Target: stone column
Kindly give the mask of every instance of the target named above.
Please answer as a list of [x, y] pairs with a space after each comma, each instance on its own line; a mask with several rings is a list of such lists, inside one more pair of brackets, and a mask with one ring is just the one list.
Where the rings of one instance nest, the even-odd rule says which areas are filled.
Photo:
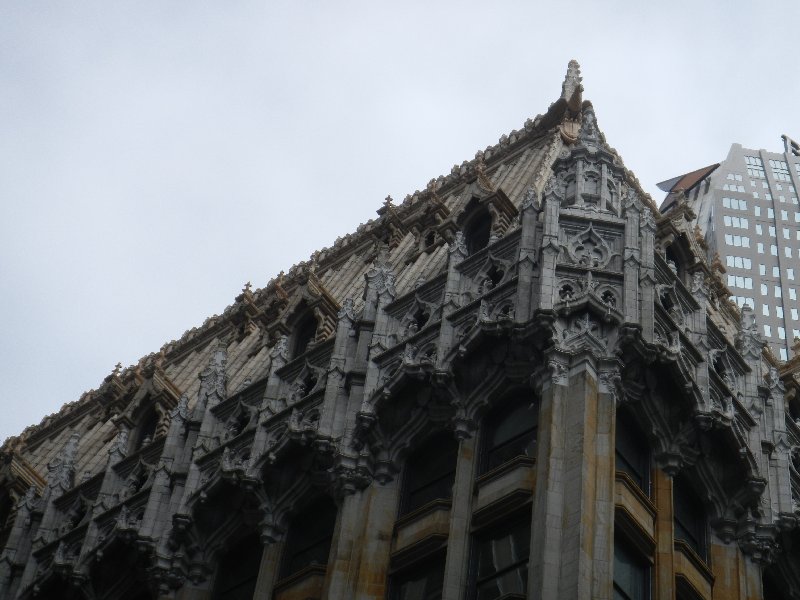
[[264, 546], [254, 595], [254, 599], [263, 599], [267, 600], [272, 599], [273, 589], [280, 566], [280, 562], [284, 545], [283, 541], [277, 541], [275, 542], [267, 542]]
[[468, 577], [471, 515], [472, 514], [473, 480], [475, 469], [477, 443], [474, 435], [460, 439], [453, 492], [443, 589], [443, 600], [459, 600], [464, 599]]
[[338, 514], [323, 592], [323, 597], [334, 599], [355, 598], [356, 591], [357, 575], [356, 571], [363, 538], [365, 525], [364, 515], [365, 511], [364, 500], [365, 494], [360, 492], [342, 494]]
[[549, 362], [552, 374], [542, 387], [537, 456], [537, 482], [534, 494], [533, 521], [529, 570], [529, 597], [545, 600], [574, 599], [610, 599], [612, 591], [614, 492], [614, 451], [613, 438], [616, 409], [613, 394], [600, 392], [597, 374], [587, 359], [569, 369], [564, 357], [551, 355]]
[[762, 600], [761, 568], [756, 562], [744, 556], [736, 543], [723, 544], [717, 537], [712, 535], [710, 547], [711, 563], [715, 567], [714, 572], [713, 600]]
[[400, 489], [398, 480], [394, 479], [382, 485], [375, 483], [365, 490], [367, 497], [364, 513], [365, 529], [361, 544], [362, 548], [356, 591], [356, 600], [382, 600], [387, 594], [387, 580], [394, 524], [397, 516]]
[[675, 594], [674, 567], [672, 491], [672, 479], [661, 469], [655, 468], [653, 472], [653, 485], [654, 501], [657, 510], [655, 534], [656, 539], [654, 576], [653, 580], [654, 600], [674, 600]]

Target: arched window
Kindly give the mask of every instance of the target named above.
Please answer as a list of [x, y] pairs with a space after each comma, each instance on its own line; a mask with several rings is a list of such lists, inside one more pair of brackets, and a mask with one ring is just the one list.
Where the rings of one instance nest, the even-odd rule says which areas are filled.
[[412, 453], [406, 462], [403, 483], [403, 491], [401, 503], [401, 513], [406, 514], [434, 500], [451, 498], [454, 481], [458, 449], [458, 443], [449, 432], [443, 432], [432, 437]]
[[674, 534], [675, 540], [682, 540], [700, 556], [703, 560], [707, 560], [707, 518], [703, 502], [693, 489], [685, 477], [679, 476], [673, 480], [673, 500]]
[[492, 223], [492, 218], [488, 211], [484, 208], [476, 211], [469, 219], [466, 223], [464, 231], [465, 241], [468, 254], [471, 255], [476, 253], [486, 247], [489, 242]]
[[263, 548], [261, 541], [255, 532], [236, 542], [219, 560], [214, 587], [213, 600], [237, 600], [252, 599], [254, 594], [259, 571]]
[[518, 456], [527, 456], [535, 459], [537, 428], [538, 430], [538, 405], [527, 398], [519, 398], [503, 404], [487, 417], [483, 445], [483, 471], [489, 471]]
[[321, 497], [294, 516], [290, 521], [283, 556], [281, 572], [281, 579], [310, 566], [325, 566], [328, 561], [334, 530], [337, 513], [337, 508], [329, 497]]
[[616, 470], [626, 473], [642, 491], [649, 496], [650, 490], [650, 452], [647, 444], [631, 416], [623, 411], [619, 411], [617, 415], [615, 450]]
[[151, 406], [145, 412], [140, 420], [136, 438], [136, 442], [134, 446], [134, 451], [137, 451], [154, 440], [159, 422], [159, 415], [155, 408]]
[[292, 358], [296, 358], [303, 354], [307, 351], [309, 345], [313, 340], [316, 334], [317, 322], [312, 313], [308, 312], [297, 323], [294, 334]]

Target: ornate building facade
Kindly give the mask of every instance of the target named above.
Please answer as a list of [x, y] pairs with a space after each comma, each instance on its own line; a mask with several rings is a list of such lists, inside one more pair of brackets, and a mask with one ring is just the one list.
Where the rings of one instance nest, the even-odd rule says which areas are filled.
[[692, 227], [691, 207], [679, 201], [662, 215], [598, 130], [592, 105], [584, 100], [577, 63], [571, 62], [558, 100], [537, 117], [395, 206], [389, 198], [374, 220], [255, 291], [247, 285], [231, 307], [130, 368], [114, 370], [98, 388], [3, 445], [0, 470], [0, 598], [122, 599], [393, 599], [796, 599], [800, 598], [799, 385], [793, 361], [779, 371], [746, 306], [739, 311]]

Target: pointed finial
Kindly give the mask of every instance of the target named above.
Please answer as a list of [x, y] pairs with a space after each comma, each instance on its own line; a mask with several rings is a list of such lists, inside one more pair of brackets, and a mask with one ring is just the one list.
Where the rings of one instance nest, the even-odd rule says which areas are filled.
[[121, 371], [122, 367], [122, 366], [121, 362], [118, 362], [115, 366], [112, 372], [113, 377], [114, 376], [118, 376]]
[[391, 207], [393, 202], [391, 195], [387, 195], [384, 202], [384, 206]]
[[577, 61], [573, 59], [569, 63], [565, 79], [562, 88], [562, 98], [566, 100], [572, 110], [578, 110], [582, 101], [582, 95], [583, 87], [581, 84], [582, 78], [580, 72], [580, 66]]
[[252, 286], [250, 281], [249, 281], [245, 283], [241, 291], [246, 293], [251, 291], [251, 288]]

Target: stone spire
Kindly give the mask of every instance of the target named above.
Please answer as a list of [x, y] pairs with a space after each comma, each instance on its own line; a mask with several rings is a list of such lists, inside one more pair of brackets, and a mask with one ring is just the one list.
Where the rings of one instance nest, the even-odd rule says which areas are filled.
[[580, 64], [574, 59], [569, 62], [565, 79], [562, 85], [562, 97], [567, 103], [570, 110], [574, 112], [580, 110], [582, 101], [582, 97], [583, 87], [581, 83], [582, 79], [580, 72]]

